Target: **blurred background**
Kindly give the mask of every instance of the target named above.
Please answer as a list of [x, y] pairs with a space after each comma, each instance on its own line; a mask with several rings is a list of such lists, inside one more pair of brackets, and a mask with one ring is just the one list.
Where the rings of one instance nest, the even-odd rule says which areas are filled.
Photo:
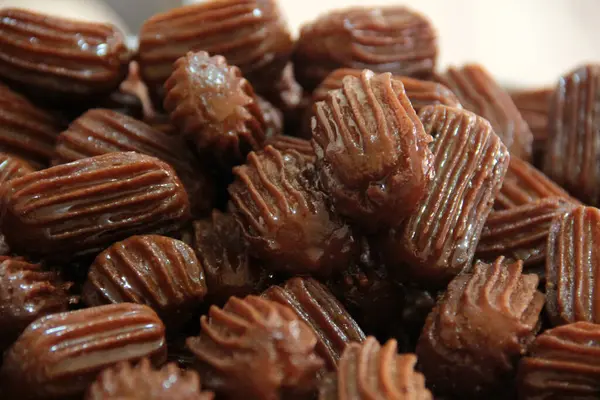
[[[473, 61], [483, 63], [506, 87], [535, 86], [553, 84], [557, 77], [576, 65], [588, 61], [600, 60], [600, 47], [594, 42], [600, 33], [600, 25], [597, 20], [600, 10], [600, 0], [515, 0], [493, 1], [470, 0], [279, 0], [293, 30], [297, 31], [300, 25], [329, 9], [362, 5], [405, 4], [427, 15], [438, 29], [440, 40], [440, 52], [439, 67]], [[113, 22], [129, 34], [134, 35], [145, 19], [154, 14], [184, 4], [194, 3], [200, 0], [0, 0], [0, 6], [32, 7], [60, 15]]]

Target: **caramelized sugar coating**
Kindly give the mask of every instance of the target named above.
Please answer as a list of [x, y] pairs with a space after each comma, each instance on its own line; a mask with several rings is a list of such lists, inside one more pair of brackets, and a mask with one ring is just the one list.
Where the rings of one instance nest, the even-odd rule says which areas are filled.
[[68, 291], [73, 284], [69, 282], [63, 282], [56, 272], [43, 270], [41, 264], [31, 264], [19, 258], [5, 257], [0, 264], [0, 353], [9, 347], [29, 324], [38, 318], [50, 314], [67, 311], [69, 304], [75, 302], [76, 298], [69, 295]]
[[365, 400], [369, 399], [392, 400], [433, 400], [432, 396], [425, 386], [425, 377], [414, 369], [418, 358], [413, 354], [398, 354], [396, 340], [390, 340], [382, 347], [374, 337], [368, 337], [362, 344], [352, 343], [347, 346], [340, 360], [337, 372], [326, 378], [321, 385], [319, 400]]
[[173, 72], [165, 84], [166, 97], [164, 103], [165, 110], [170, 114], [171, 121], [189, 138], [195, 143], [199, 151], [213, 153], [223, 165], [229, 166], [243, 162], [248, 151], [261, 149], [269, 131], [257, 98], [250, 83], [243, 77], [239, 68], [231, 64], [222, 56], [211, 56], [203, 51], [195, 53], [190, 52], [176, 61]]
[[317, 156], [320, 176], [324, 189], [331, 197], [338, 212], [368, 230], [373, 231], [396, 226], [407, 216], [417, 208], [434, 173], [432, 166], [433, 156], [428, 146], [433, 138], [424, 132], [422, 124], [415, 113], [400, 81], [395, 81], [389, 73], [377, 75], [370, 71], [364, 70], [359, 77], [345, 76], [342, 88], [328, 93], [325, 100], [316, 103], [314, 107], [313, 132], [312, 142]]
[[584, 322], [577, 322], [548, 330], [537, 337], [530, 347], [528, 356], [523, 358], [519, 364], [518, 383], [519, 399], [527, 400], [540, 399], [595, 399], [600, 391], [600, 361], [598, 354], [600, 343], [600, 325]]
[[328, 369], [335, 370], [344, 349], [350, 342], [362, 342], [366, 339], [363, 331], [333, 294], [321, 283], [311, 278], [297, 277], [290, 279], [280, 286], [273, 286], [266, 290], [262, 296], [291, 308], [303, 321], [311, 327], [318, 340], [316, 347], [317, 354], [325, 361]]
[[53, 155], [55, 143], [61, 129], [59, 122], [52, 115], [33, 104], [28, 100], [0, 83], [0, 151], [4, 153], [17, 156], [27, 161], [36, 168], [48, 165]]
[[190, 217], [189, 202], [184, 188], [172, 167], [155, 158], [132, 152], [112, 153], [80, 160], [39, 171], [11, 180], [4, 185], [5, 194], [2, 213], [2, 230], [11, 249], [20, 254], [27, 254], [54, 259], [65, 259], [98, 252], [116, 241], [124, 239], [134, 234], [171, 232], [179, 228]]
[[414, 76], [418, 78], [430, 76], [435, 67], [437, 55], [437, 34], [427, 18], [403, 6], [394, 7], [358, 7], [332, 11], [322, 15], [312, 22], [302, 27], [293, 57], [297, 79], [305, 89], [311, 90], [318, 86], [331, 71], [340, 68], [370, 69], [376, 72], [390, 72], [396, 75]]
[[494, 204], [494, 208], [499, 210], [512, 208], [535, 202], [538, 200], [550, 197], [556, 197], [563, 198], [574, 204], [580, 204], [579, 201], [570, 196], [566, 191], [532, 165], [525, 161], [513, 156], [510, 160], [508, 168], [502, 187], [495, 200]]
[[555, 182], [584, 203], [595, 206], [600, 204], [600, 158], [598, 154], [600, 150], [600, 120], [597, 112], [600, 107], [600, 65], [585, 65], [560, 78], [552, 99], [549, 113], [548, 130], [548, 138], [543, 165], [543, 171]]
[[59, 135], [53, 159], [53, 165], [62, 164], [86, 158], [109, 153], [133, 151], [155, 157], [167, 163], [173, 167], [184, 185], [189, 196], [194, 213], [200, 215], [205, 214], [212, 208], [214, 201], [214, 185], [207, 174], [195, 159], [195, 156], [181, 137], [170, 136], [140, 121], [115, 111], [104, 109], [91, 109], [71, 123], [68, 129]]
[[203, 220], [194, 221], [193, 226], [194, 232], [193, 245], [199, 260], [203, 266], [206, 282], [208, 288], [207, 299], [208, 303], [224, 304], [232, 296], [243, 297], [247, 295], [260, 292], [264, 286], [267, 279], [267, 273], [256, 260], [250, 257], [247, 244], [242, 231], [234, 216], [213, 209], [211, 217]]
[[139, 59], [141, 75], [155, 96], [160, 94], [160, 89], [171, 73], [172, 63], [190, 51], [206, 51], [210, 53], [223, 55], [231, 64], [239, 67], [244, 75], [260, 90], [270, 88], [285, 66], [292, 51], [293, 43], [285, 19], [280, 11], [276, 0], [223, 0], [219, 1], [209, 1], [177, 8], [154, 16], [145, 22], [140, 31]]
[[382, 255], [391, 272], [403, 281], [418, 282], [427, 287], [438, 287], [444, 285], [460, 272], [470, 267], [480, 234], [492, 206], [493, 201], [500, 189], [510, 158], [506, 147], [495, 134], [487, 121], [468, 111], [442, 106], [431, 106], [423, 109], [420, 114], [426, 133], [435, 136], [433, 145], [435, 178], [431, 181], [419, 208], [413, 212], [399, 228], [388, 232], [379, 244]]
[[88, 306], [126, 302], [144, 304], [153, 308], [168, 326], [177, 325], [188, 320], [192, 313], [202, 302], [207, 292], [203, 268], [191, 247], [179, 240], [157, 235], [134, 236], [114, 244], [97, 256], [90, 268], [87, 279], [83, 287], [83, 299]]
[[71, 102], [82, 99], [89, 99], [99, 94], [107, 94], [116, 89], [125, 77], [130, 56], [123, 34], [114, 25], [89, 22], [77, 21], [46, 15], [23, 9], [5, 8], [0, 11], [0, 78], [19, 86], [30, 95], [51, 104], [57, 99], [63, 102]]
[[539, 315], [544, 305], [544, 295], [537, 291], [538, 277], [533, 274], [522, 274], [522, 262], [507, 264], [501, 256], [492, 264], [476, 263], [473, 273], [460, 275], [453, 280], [428, 318], [418, 343], [416, 352], [423, 372], [431, 386], [441, 394], [471, 398], [484, 398], [501, 393], [510, 392], [518, 360], [525, 352], [539, 328]]
[[581, 321], [600, 323], [600, 311], [597, 306], [599, 295], [596, 286], [600, 280], [600, 265], [597, 261], [600, 256], [598, 245], [600, 238], [600, 210], [593, 207], [580, 206], [558, 216], [553, 220], [548, 239], [546, 262], [546, 285], [547, 309], [551, 322], [555, 325], [559, 325]]
[[149, 360], [145, 358], [135, 366], [127, 362], [120, 363], [101, 372], [94, 383], [87, 390], [85, 400], [127, 399], [132, 400], [165, 400], [169, 399], [186, 400], [214, 400], [213, 392], [202, 391], [198, 374], [192, 370], [181, 370], [175, 364], [171, 363], [159, 369], [155, 369]]
[[12, 179], [21, 177], [36, 170], [31, 164], [24, 160], [16, 156], [10, 154], [4, 153], [0, 153], [0, 184], [8, 181]]
[[471, 111], [489, 121], [495, 132], [513, 155], [527, 161], [531, 160], [533, 137], [531, 131], [508, 93], [498, 84], [487, 70], [480, 65], [474, 64], [469, 64], [459, 68], [450, 67], [443, 75], [435, 77], [439, 81], [453, 91], [465, 109]]
[[10, 398], [31, 400], [44, 399], [64, 399], [79, 398], [102, 370], [121, 361], [135, 361], [148, 356], [155, 364], [160, 365], [166, 358], [165, 328], [158, 316], [147, 306], [128, 303], [123, 303], [49, 315], [38, 319], [28, 326], [19, 338], [7, 352], [0, 373], [0, 378], [5, 392]]
[[231, 297], [223, 309], [212, 306], [208, 316], [201, 317], [201, 336], [188, 338], [187, 345], [199, 360], [204, 382], [207, 386], [232, 398], [273, 399], [285, 398], [286, 393], [297, 394], [314, 392], [317, 384], [317, 373], [323, 365], [323, 360], [315, 353], [316, 337], [312, 330], [289, 308], [276, 302], [254, 296], [249, 296], [243, 299]]
[[502, 255], [506, 257], [509, 262], [521, 260], [526, 268], [539, 266], [544, 264], [546, 259], [546, 247], [553, 219], [557, 218], [567, 213], [575, 206], [566, 199], [554, 197], [547, 197], [531, 203], [501, 211], [494, 211], [490, 213], [485, 223], [475, 254], [475, 258], [490, 262]]
[[268, 268], [297, 274], [312, 273], [327, 277], [333, 270], [345, 268], [354, 255], [357, 246], [353, 237], [350, 227], [333, 213], [324, 195], [317, 190], [313, 177], [314, 173], [312, 164], [307, 163], [303, 157], [295, 151], [281, 152], [268, 145], [260, 152], [253, 152], [248, 155], [247, 164], [234, 168], [235, 180], [229, 187], [233, 211], [243, 228], [251, 250], [255, 255], [268, 263]]

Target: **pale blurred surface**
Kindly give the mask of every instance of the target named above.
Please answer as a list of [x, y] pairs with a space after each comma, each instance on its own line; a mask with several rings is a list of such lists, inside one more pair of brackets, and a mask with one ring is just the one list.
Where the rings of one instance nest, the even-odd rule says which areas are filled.
[[[580, 63], [600, 60], [600, 46], [595, 43], [600, 34], [600, 25], [597, 21], [600, 10], [600, 0], [401, 0], [279, 0], [295, 32], [303, 23], [330, 9], [353, 6], [396, 4], [406, 5], [422, 12], [432, 20], [440, 34], [440, 67], [474, 61], [484, 64], [503, 84], [510, 86], [537, 86], [553, 84], [558, 76]], [[143, 21], [150, 15], [184, 3], [198, 2], [198, 0], [104, 0], [114, 8], [115, 12], [102, 5], [100, 0], [0, 0], [2, 6], [8, 3], [23, 7], [36, 3], [38, 8], [72, 17], [79, 16], [114, 21], [121, 26], [120, 19], [125, 20], [131, 32], [135, 33]]]

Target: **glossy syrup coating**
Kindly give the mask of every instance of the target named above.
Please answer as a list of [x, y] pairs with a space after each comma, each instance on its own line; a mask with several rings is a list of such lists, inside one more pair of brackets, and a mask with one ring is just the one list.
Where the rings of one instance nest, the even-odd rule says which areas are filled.
[[600, 256], [600, 252], [597, 244], [600, 239], [600, 210], [593, 207], [580, 206], [556, 217], [552, 224], [548, 238], [546, 261], [546, 285], [547, 307], [548, 314], [553, 325], [559, 325], [581, 321], [600, 323], [600, 310], [597, 305], [599, 296], [598, 289], [600, 266], [597, 260]]
[[600, 65], [584, 65], [561, 77], [555, 89], [550, 108], [548, 124], [548, 138], [543, 165], [543, 171], [555, 182], [584, 203], [595, 206], [600, 204], [600, 159], [598, 155], [600, 151], [600, 116], [598, 112], [600, 101]]
[[53, 155], [54, 146], [61, 129], [58, 120], [49, 113], [36, 106], [24, 97], [0, 83], [0, 151], [8, 154], [17, 156], [25, 160], [37, 168], [48, 165]]
[[173, 67], [173, 72], [165, 84], [166, 95], [163, 108], [170, 114], [170, 119], [181, 132], [195, 143], [199, 151], [213, 153], [222, 164], [228, 166], [243, 162], [247, 153], [261, 148], [269, 132], [264, 116], [251, 84], [243, 77], [239, 68], [229, 63], [222, 55], [212, 56], [203, 51], [195, 53], [191, 52], [177, 60]]
[[433, 148], [435, 177], [426, 190], [426, 195], [417, 208], [398, 229], [392, 230], [383, 236], [378, 244], [381, 254], [390, 270], [398, 279], [431, 288], [443, 286], [459, 273], [469, 268], [485, 221], [492, 208], [493, 200], [500, 189], [510, 158], [506, 147], [494, 132], [488, 122], [468, 111], [438, 105], [424, 108], [420, 113], [426, 133], [434, 136]]
[[468, 64], [460, 68], [451, 67], [442, 75], [436, 76], [437, 80], [449, 88], [459, 99], [464, 108], [476, 114], [489, 121], [494, 131], [501, 139], [512, 155], [527, 161], [531, 160], [533, 136], [529, 127], [525, 121], [508, 93], [499, 85], [485, 68], [477, 64]]
[[249, 296], [243, 299], [232, 296], [222, 309], [212, 305], [208, 316], [201, 316], [201, 336], [188, 338], [187, 345], [201, 363], [199, 367], [204, 382], [207, 386], [232, 398], [275, 400], [291, 395], [308, 394], [316, 390], [317, 380], [317, 373], [323, 365], [323, 360], [314, 352], [317, 339], [313, 332], [291, 309], [276, 302], [254, 296]]
[[246, 164], [234, 168], [235, 180], [229, 187], [233, 212], [243, 228], [252, 253], [266, 262], [265, 268], [293, 273], [312, 273], [327, 277], [332, 271], [345, 268], [356, 252], [356, 244], [350, 227], [333, 213], [324, 195], [315, 188], [313, 166], [295, 151], [281, 152], [268, 145], [260, 152], [249, 153]]
[[555, 197], [563, 198], [574, 204], [580, 204], [580, 202], [571, 196], [561, 187], [528, 162], [524, 161], [517, 157], [512, 156], [508, 168], [502, 187], [494, 202], [494, 208], [498, 210], [509, 209], [531, 203], [544, 198]]
[[425, 377], [414, 369], [418, 358], [413, 354], [398, 354], [396, 340], [390, 340], [382, 346], [374, 337], [368, 337], [363, 344], [352, 343], [347, 346], [339, 363], [337, 373], [328, 376], [320, 386], [319, 400], [365, 400], [369, 399], [390, 400], [433, 400], [431, 393], [425, 386]]
[[74, 102], [101, 94], [107, 94], [117, 88], [126, 75], [130, 55], [123, 34], [113, 25], [90, 22], [76, 21], [38, 13], [23, 9], [5, 8], [0, 11], [0, 78], [20, 87], [30, 95], [51, 104], [57, 99], [61, 102]]
[[580, 399], [596, 399], [600, 390], [600, 360], [597, 355], [600, 350], [600, 325], [593, 324], [588, 322], [577, 322], [548, 330], [537, 337], [530, 347], [528, 356], [520, 361], [517, 380], [519, 399], [528, 400], [550, 399], [555, 400]]
[[396, 75], [414, 76], [418, 78], [430, 76], [435, 66], [437, 55], [437, 34], [427, 18], [403, 6], [393, 7], [357, 7], [331, 11], [320, 16], [314, 21], [303, 26], [293, 56], [297, 79], [305, 89], [311, 90], [318, 86], [331, 71], [339, 68], [370, 69], [376, 72], [390, 72]]
[[13, 155], [5, 153], [0, 153], [0, 184], [1, 184], [15, 178], [21, 177], [27, 174], [35, 171], [35, 168], [29, 163], [23, 159]]
[[291, 151], [294, 151], [298, 153], [308, 162], [314, 164], [316, 160], [316, 156], [310, 141], [305, 139], [292, 136], [282, 135], [278, 135], [268, 139], [265, 143], [265, 147], [269, 145], [283, 153]]
[[114, 244], [97, 256], [90, 268], [87, 279], [83, 287], [83, 299], [88, 306], [127, 302], [145, 304], [153, 308], [165, 322], [168, 327], [184, 322], [190, 318], [192, 312], [202, 303], [207, 291], [203, 268], [191, 247], [179, 240], [157, 235], [134, 236]]
[[185, 187], [194, 213], [200, 215], [206, 214], [212, 208], [214, 201], [214, 184], [205, 170], [197, 162], [194, 155], [181, 137], [171, 136], [157, 130], [138, 120], [115, 111], [106, 109], [91, 109], [71, 123], [68, 129], [60, 134], [58, 138], [52, 163], [56, 165], [109, 153], [133, 151], [155, 157], [171, 165], [175, 170]]
[[491, 212], [486, 221], [476, 248], [475, 258], [490, 262], [500, 256], [505, 256], [509, 262], [522, 260], [525, 268], [544, 266], [546, 258], [546, 248], [549, 234], [553, 219], [557, 218], [569, 212], [575, 205], [563, 198], [548, 197], [534, 202], [504, 210]]
[[189, 204], [186, 192], [175, 172], [169, 165], [155, 158], [132, 152], [106, 154], [84, 159], [31, 173], [7, 182], [3, 187], [5, 195], [2, 205], [2, 230], [11, 249], [20, 254], [27, 254], [54, 259], [68, 259], [86, 254], [94, 254], [116, 241], [124, 239], [134, 234], [170, 232], [176, 230], [190, 217]]
[[155, 97], [160, 94], [160, 89], [171, 73], [172, 63], [190, 51], [203, 51], [224, 56], [231, 64], [239, 67], [244, 75], [258, 88], [269, 88], [281, 73], [290, 56], [293, 44], [286, 22], [276, 0], [213, 0], [176, 8], [161, 14], [157, 14], [145, 22], [140, 31], [139, 59], [141, 75]]
[[10, 258], [6, 257], [0, 264], [0, 352], [8, 348], [31, 322], [42, 316], [54, 313], [67, 311], [69, 304], [74, 303], [77, 299], [68, 293], [72, 283], [62, 281], [57, 273], [52, 271], [45, 271], [40, 264], [31, 264], [20, 258]]
[[148, 356], [155, 364], [160, 365], [166, 358], [165, 328], [158, 316], [147, 306], [128, 303], [123, 303], [49, 315], [38, 319], [29, 325], [5, 355], [4, 362], [0, 370], [0, 380], [8, 398], [31, 400], [53, 399], [60, 400], [79, 398], [102, 370], [121, 361], [135, 361]]
[[316, 350], [318, 355], [325, 360], [327, 369], [335, 370], [344, 349], [350, 342], [362, 343], [365, 339], [365, 335], [360, 327], [326, 286], [312, 278], [304, 277], [295, 277], [278, 286], [272, 286], [264, 292], [262, 296], [291, 308], [304, 322], [310, 326], [317, 338]]
[[267, 280], [267, 274], [258, 261], [252, 258], [249, 254], [248, 247], [242, 231], [234, 216], [214, 209], [210, 218], [193, 222], [194, 235], [193, 240], [193, 246], [204, 270], [208, 289], [207, 302], [223, 305], [230, 296], [243, 297], [247, 295], [260, 292], [263, 288]]
[[429, 316], [418, 343], [416, 351], [422, 371], [437, 393], [468, 398], [483, 398], [500, 393], [510, 393], [517, 363], [533, 339], [539, 327], [539, 315], [544, 305], [544, 295], [537, 291], [538, 277], [533, 274], [522, 274], [522, 262], [507, 264], [501, 256], [491, 264], [477, 262], [472, 273], [457, 276], [449, 285], [447, 290]]
[[139, 400], [214, 400], [214, 393], [201, 390], [200, 378], [194, 370], [180, 370], [176, 364], [170, 363], [159, 369], [155, 369], [146, 357], [141, 362], [136, 365], [126, 362], [120, 363], [101, 372], [94, 383], [87, 390], [85, 400], [101, 400], [116, 399]]
[[330, 195], [337, 211], [370, 232], [396, 226], [407, 216], [417, 208], [434, 173], [432, 166], [433, 156], [428, 146], [433, 138], [424, 132], [422, 124], [413, 109], [401, 82], [393, 80], [391, 74], [377, 74], [365, 69], [359, 77], [347, 76], [343, 79], [343, 88], [328, 93], [325, 100], [315, 103], [312, 124], [312, 142], [318, 160], [317, 165], [324, 190]]

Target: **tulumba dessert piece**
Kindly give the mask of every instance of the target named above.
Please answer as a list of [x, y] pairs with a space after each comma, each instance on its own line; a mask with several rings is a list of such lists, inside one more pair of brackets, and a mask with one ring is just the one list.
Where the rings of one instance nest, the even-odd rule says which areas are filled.
[[188, 199], [184, 187], [172, 168], [156, 158], [132, 152], [121, 152], [92, 157], [38, 171], [9, 181], [3, 186], [4, 198], [2, 205], [2, 230], [11, 249], [19, 254], [27, 254], [55, 260], [62, 260], [96, 253], [113, 243], [135, 234], [171, 232], [180, 227], [190, 216]]
[[548, 139], [543, 164], [543, 170], [548, 176], [572, 195], [587, 204], [595, 206], [600, 204], [600, 161], [597, 155], [600, 151], [599, 143], [600, 129], [599, 117], [597, 113], [600, 102], [599, 90], [600, 78], [600, 65], [584, 65], [561, 77], [555, 90], [552, 99], [548, 119]]
[[266, 262], [265, 268], [298, 274], [311, 273], [326, 277], [336, 270], [345, 268], [356, 253], [357, 246], [350, 227], [333, 212], [325, 195], [317, 190], [314, 180], [314, 169], [312, 164], [306, 162], [305, 158], [295, 151], [281, 152], [268, 145], [262, 151], [249, 153], [246, 164], [234, 168], [235, 180], [229, 187], [232, 210], [242, 227], [252, 253]]
[[339, 362], [337, 372], [326, 377], [321, 384], [319, 400], [365, 400], [369, 399], [388, 400], [433, 400], [432, 394], [425, 386], [425, 377], [414, 369], [418, 358], [413, 354], [397, 354], [397, 344], [396, 340], [390, 340], [382, 346], [374, 337], [369, 337], [362, 343], [352, 343], [347, 346]]
[[30, 323], [40, 317], [50, 314], [67, 311], [69, 304], [77, 302], [77, 298], [69, 295], [69, 290], [73, 284], [69, 282], [63, 282], [55, 271], [45, 271], [40, 264], [32, 264], [20, 258], [10, 257], [4, 257], [0, 264], [0, 353], [7, 349]]
[[581, 321], [586, 321], [596, 323], [600, 322], [600, 310], [597, 305], [600, 294], [597, 289], [600, 264], [597, 261], [600, 256], [598, 245], [600, 238], [600, 210], [593, 207], [578, 206], [567, 213], [561, 214], [553, 220], [548, 237], [546, 256], [546, 282], [547, 312], [553, 325], [559, 325]]
[[155, 369], [146, 357], [136, 365], [126, 362], [120, 363], [101, 372], [94, 383], [87, 390], [85, 400], [101, 400], [116, 399], [139, 400], [214, 400], [214, 393], [201, 390], [200, 378], [194, 370], [181, 370], [176, 364], [170, 363], [159, 369]]
[[36, 170], [31, 164], [24, 160], [16, 156], [11, 155], [6, 153], [0, 153], [0, 185], [12, 179], [21, 177]]
[[536, 163], [542, 159], [545, 152], [546, 144], [548, 137], [548, 119], [550, 106], [552, 98], [554, 92], [554, 88], [544, 88], [542, 89], [529, 89], [511, 92], [510, 94], [513, 101], [524, 119], [528, 125], [533, 135], [533, 151], [535, 166], [540, 165]]
[[17, 156], [27, 161], [36, 168], [48, 165], [53, 155], [55, 142], [61, 130], [59, 122], [52, 115], [36, 106], [24, 97], [11, 90], [6, 86], [0, 83], [0, 151], [7, 154]]
[[267, 273], [260, 265], [258, 261], [250, 257], [247, 244], [240, 227], [233, 215], [223, 213], [217, 210], [213, 210], [211, 217], [203, 220], [198, 220], [193, 222], [194, 235], [193, 240], [193, 246], [199, 260], [203, 267], [208, 290], [206, 298], [207, 302], [222, 305], [232, 296], [243, 297], [247, 295], [261, 292], [267, 280]]
[[199, 151], [212, 153], [224, 167], [242, 163], [249, 151], [261, 149], [270, 131], [257, 98], [250, 83], [245, 79], [237, 66], [230, 65], [224, 57], [219, 55], [211, 57], [208, 53], [202, 51], [195, 53], [191, 52], [177, 60], [172, 73], [165, 84], [166, 95], [163, 108], [170, 114], [171, 121], [181, 130], [182, 134], [194, 142]]
[[103, 369], [121, 361], [135, 361], [148, 356], [155, 364], [160, 365], [166, 358], [165, 328], [158, 316], [147, 306], [128, 303], [123, 303], [49, 315], [38, 319], [29, 325], [5, 355], [4, 362], [0, 370], [0, 380], [5, 394], [11, 398], [29, 400], [71, 399], [80, 397]]
[[365, 339], [365, 335], [360, 327], [330, 291], [322, 284], [312, 278], [304, 277], [296, 277], [288, 280], [282, 285], [272, 286], [264, 292], [262, 296], [291, 308], [302, 320], [310, 326], [317, 338], [316, 352], [325, 361], [328, 369], [335, 370], [344, 349], [348, 343], [353, 342], [362, 343]]
[[317, 373], [323, 365], [323, 361], [315, 352], [317, 338], [311, 329], [289, 308], [276, 302], [255, 296], [249, 296], [243, 299], [231, 297], [222, 309], [212, 305], [208, 316], [201, 316], [201, 336], [188, 338], [187, 345], [200, 362], [197, 368], [201, 371], [203, 382], [210, 388], [231, 398], [238, 398], [274, 400], [302, 394], [308, 395], [316, 390], [317, 380]]
[[231, 64], [239, 67], [244, 75], [260, 91], [269, 89], [281, 74], [292, 52], [293, 44], [285, 19], [280, 11], [276, 0], [213, 0], [176, 8], [161, 14], [157, 14], [145, 22], [140, 31], [139, 59], [141, 76], [147, 83], [154, 98], [160, 99], [162, 85], [171, 74], [173, 62], [190, 51], [203, 51], [224, 56]]
[[533, 137], [531, 131], [508, 93], [502, 88], [498, 84], [487, 70], [480, 65], [474, 64], [468, 64], [460, 68], [451, 67], [443, 75], [435, 76], [437, 80], [449, 88], [459, 99], [464, 108], [476, 114], [489, 121], [494, 131], [501, 139], [512, 155], [527, 161], [531, 160]]
[[365, 69], [359, 77], [345, 76], [341, 89], [328, 92], [326, 99], [315, 104], [312, 125], [312, 142], [317, 158], [317, 166], [324, 191], [332, 197], [333, 204], [338, 212], [370, 232], [395, 227], [406, 217], [415, 210], [426, 193], [426, 189], [434, 174], [432, 153], [427, 145], [433, 140], [430, 135], [424, 132], [423, 125], [415, 113], [400, 81], [393, 80], [390, 73], [377, 75]]
[[303, 26], [293, 56], [295, 70], [298, 81], [306, 90], [312, 90], [320, 84], [331, 71], [339, 68], [368, 69], [378, 72], [390, 72], [394, 74], [423, 78], [429, 77], [435, 67], [437, 55], [437, 35], [429, 20], [423, 16], [403, 6], [390, 7], [357, 7], [331, 11], [320, 16], [312, 22]]
[[527, 347], [534, 339], [540, 325], [539, 315], [544, 305], [544, 295], [537, 291], [538, 277], [533, 274], [522, 274], [522, 262], [507, 264], [501, 256], [492, 264], [476, 263], [473, 273], [460, 275], [455, 278], [428, 317], [416, 349], [421, 370], [436, 393], [467, 398], [487, 398], [492, 395], [510, 394], [518, 360], [526, 351]]
[[265, 147], [269, 145], [283, 153], [291, 151], [295, 151], [301, 155], [307, 162], [315, 164], [316, 156], [310, 141], [302, 138], [284, 135], [277, 135], [270, 138], [265, 142]]
[[130, 52], [126, 45], [124, 36], [114, 25], [73, 20], [42, 14], [24, 9], [6, 8], [0, 10], [0, 78], [17, 86], [31, 96], [52, 105], [56, 101], [63, 103], [75, 103], [82, 100], [88, 100], [98, 95], [107, 94], [116, 89], [127, 74]]
[[420, 113], [426, 133], [434, 136], [433, 151], [435, 158], [432, 167], [435, 171], [435, 177], [426, 189], [426, 195], [414, 212], [397, 229], [393, 229], [382, 236], [378, 244], [379, 250], [391, 273], [402, 281], [409, 281], [433, 288], [443, 286], [459, 273], [471, 267], [471, 263], [483, 226], [492, 207], [493, 201], [500, 189], [510, 158], [506, 147], [494, 132], [487, 121], [468, 111], [438, 105], [424, 108]]
[[188, 321], [193, 311], [202, 303], [207, 291], [203, 267], [197, 259], [193, 249], [182, 241], [158, 235], [134, 236], [114, 244], [97, 256], [90, 268], [87, 279], [83, 287], [83, 299], [88, 306], [126, 302], [144, 304], [153, 308], [169, 328]]
[[133, 151], [155, 157], [169, 164], [174, 169], [184, 185], [188, 194], [192, 209], [196, 215], [202, 215], [211, 210], [215, 199], [214, 185], [207, 174], [195, 159], [194, 155], [182, 138], [168, 135], [147, 125], [143, 122], [115, 111], [104, 109], [91, 109], [71, 123], [68, 129], [60, 134], [58, 138], [52, 163], [56, 165], [109, 153]]
[[573, 399], [595, 399], [600, 391], [600, 368], [598, 355], [600, 340], [600, 325], [593, 324], [588, 322], [577, 322], [548, 330], [537, 337], [530, 347], [528, 356], [520, 361], [517, 380], [519, 399], [525, 400], [544, 399], [562, 400]]

